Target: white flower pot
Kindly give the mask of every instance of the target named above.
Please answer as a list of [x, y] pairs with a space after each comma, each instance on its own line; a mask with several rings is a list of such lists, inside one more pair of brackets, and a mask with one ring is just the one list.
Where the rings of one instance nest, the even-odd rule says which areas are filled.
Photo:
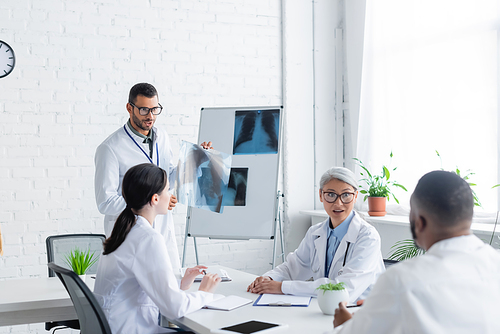
[[348, 294], [347, 290], [332, 290], [328, 291], [318, 290], [317, 293], [318, 304], [322, 312], [327, 315], [334, 315], [336, 307], [338, 308], [339, 303], [343, 301], [347, 302], [349, 298], [349, 294]]
[[85, 274], [83, 275], [78, 275], [80, 279], [84, 282], [86, 281], [86, 275]]

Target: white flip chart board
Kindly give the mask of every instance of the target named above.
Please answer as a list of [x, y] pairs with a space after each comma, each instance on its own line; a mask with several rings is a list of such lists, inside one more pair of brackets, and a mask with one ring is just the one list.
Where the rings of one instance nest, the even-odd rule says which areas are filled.
[[255, 107], [205, 108], [201, 110], [199, 134], [199, 142], [212, 140], [212, 146], [219, 151], [232, 154], [232, 162], [230, 184], [227, 198], [224, 198], [224, 206], [222, 214], [196, 208], [190, 208], [188, 236], [228, 239], [273, 239], [275, 233], [277, 192], [283, 117], [283, 107]]

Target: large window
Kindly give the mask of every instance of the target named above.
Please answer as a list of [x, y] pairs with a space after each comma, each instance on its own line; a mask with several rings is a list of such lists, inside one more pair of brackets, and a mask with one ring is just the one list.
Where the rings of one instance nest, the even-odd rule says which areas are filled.
[[[443, 0], [367, 0], [358, 138], [357, 156], [373, 169], [389, 163], [389, 153], [393, 151], [392, 165], [399, 167], [393, 176], [408, 188], [408, 194], [396, 192], [406, 205], [420, 175], [436, 169], [454, 170], [458, 167], [463, 174], [469, 170], [475, 173], [470, 180], [478, 185], [473, 187], [483, 205], [482, 211], [497, 211], [497, 189], [490, 188], [498, 182], [498, 123], [499, 31], [499, 0], [477, 0], [473, 1]], [[440, 153], [441, 159], [437, 156], [436, 151]]]

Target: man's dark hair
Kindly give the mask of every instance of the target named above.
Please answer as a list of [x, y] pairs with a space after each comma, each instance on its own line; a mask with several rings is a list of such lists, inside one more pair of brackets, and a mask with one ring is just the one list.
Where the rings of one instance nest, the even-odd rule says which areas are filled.
[[419, 181], [413, 194], [413, 198], [417, 201], [420, 208], [437, 217], [436, 223], [445, 226], [450, 227], [465, 221], [471, 221], [473, 213], [473, 197], [472, 192], [468, 183], [455, 173], [443, 171], [434, 171], [424, 175]]
[[134, 103], [135, 104], [137, 96], [142, 95], [148, 98], [153, 98], [154, 96], [158, 96], [158, 94], [156, 88], [152, 85], [148, 83], [137, 83], [130, 89], [128, 102], [130, 103]]

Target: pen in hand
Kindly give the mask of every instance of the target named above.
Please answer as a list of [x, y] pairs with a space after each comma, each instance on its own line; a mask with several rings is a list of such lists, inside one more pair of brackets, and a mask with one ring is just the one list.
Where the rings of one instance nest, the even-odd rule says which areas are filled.
[[206, 275], [207, 274], [206, 270], [202, 270], [203, 275]]

